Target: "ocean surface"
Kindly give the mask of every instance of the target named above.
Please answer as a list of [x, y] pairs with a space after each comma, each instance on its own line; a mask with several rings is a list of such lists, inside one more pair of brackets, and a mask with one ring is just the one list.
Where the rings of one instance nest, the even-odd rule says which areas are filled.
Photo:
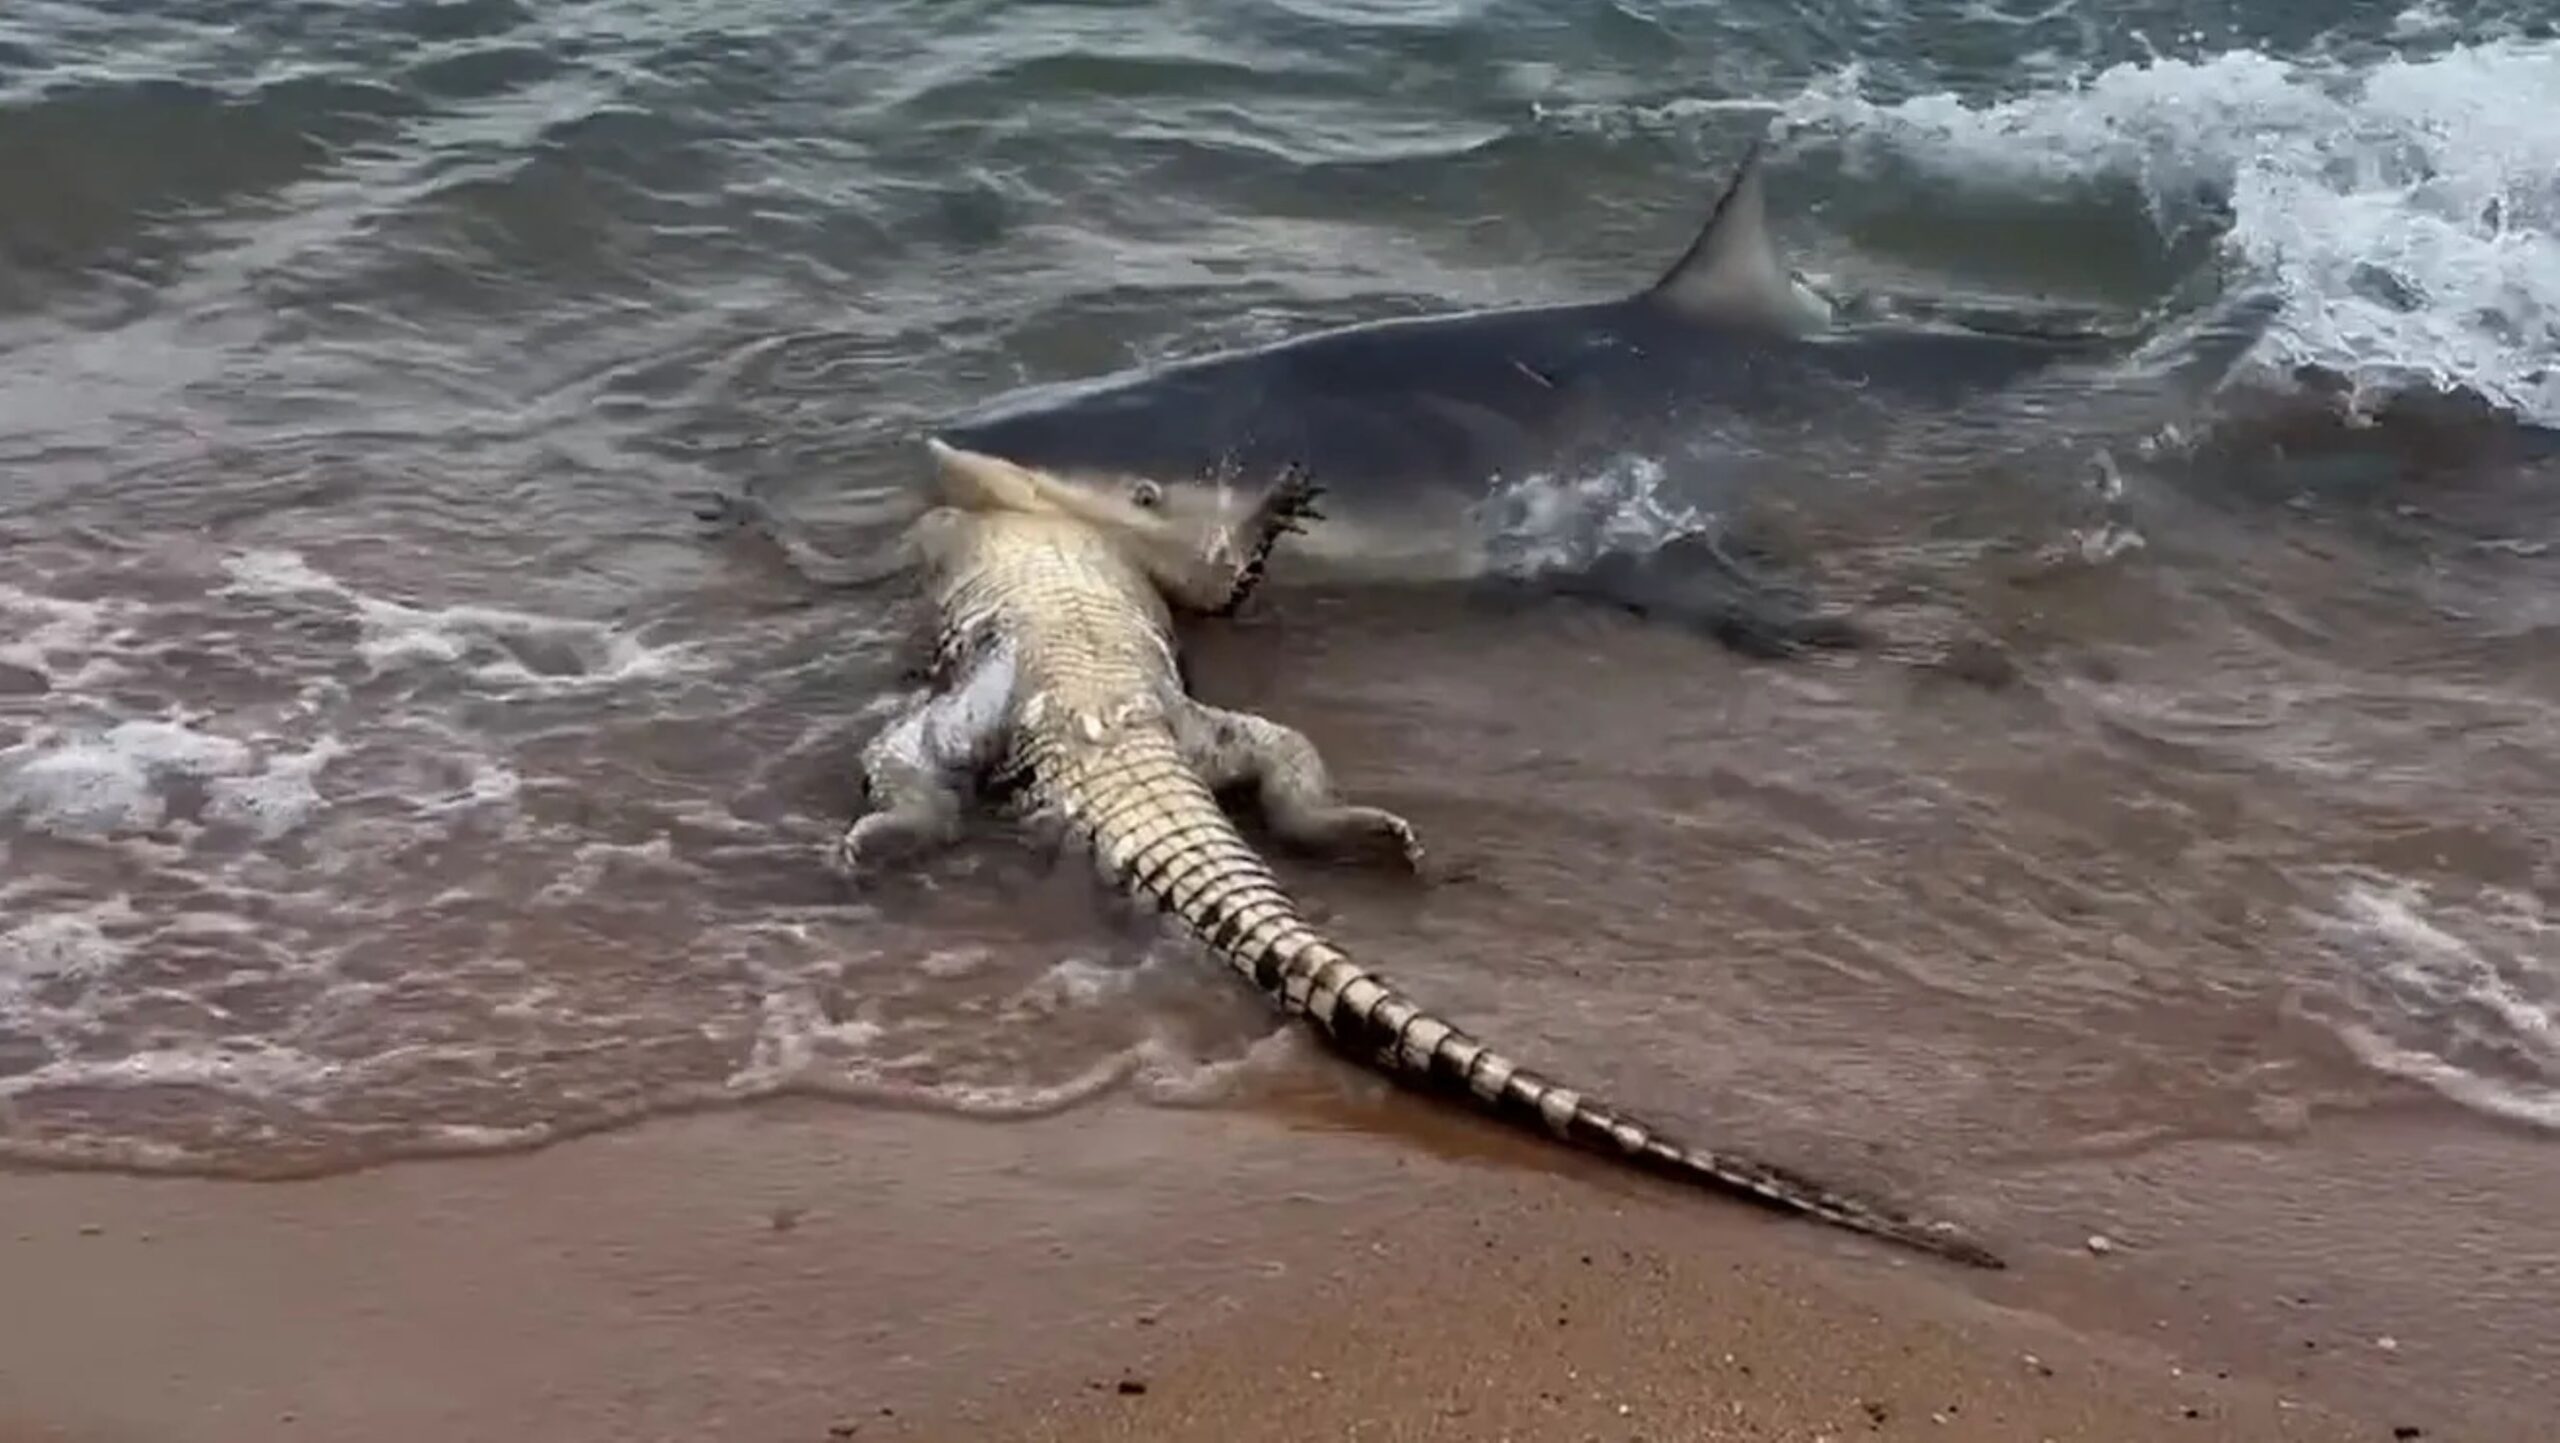
[[1490, 615], [1460, 597], [1278, 587], [1261, 617], [1201, 639], [1201, 690], [1309, 729], [1352, 791], [1407, 812], [1467, 875], [1434, 888], [1294, 862], [1288, 875], [1350, 948], [1512, 1052], [1694, 1135], [1921, 1183], [2198, 1138], [2313, 1138], [2329, 1116], [2417, 1109], [2560, 1148], [2560, 465], [2560, 48], [2547, 8], [2252, 0], [1881, 0], [1260, 4], [17, 0], [0, 10], [0, 1155], [16, 1163], [277, 1176], [527, 1145], [655, 1114], [795, 1094], [1024, 1120], [1108, 1095], [1248, 1111], [1325, 1068], [1228, 974], [1159, 939], [998, 830], [874, 893], [846, 893], [820, 859], [858, 801], [854, 751], [895, 703], [903, 612], [810, 591], [693, 526], [696, 493], [753, 487], [849, 550], [878, 543], [926, 428], [1014, 389], [1385, 314], [1614, 294], [1676, 257], [1751, 137], [1770, 135], [1776, 228], [1795, 263], [1847, 289], [2091, 316], [2162, 340], [2244, 291], [2273, 298], [2271, 327], [2210, 395], [1938, 433], [1865, 457], [1854, 489], [1768, 463], [1701, 477], [1634, 455], [1592, 474], [1520, 478], [1513, 527], [1597, 505], [1620, 533], [1708, 523], [1774, 498], [1827, 593], [1878, 619], [1878, 652], [1776, 664], [1569, 603]]

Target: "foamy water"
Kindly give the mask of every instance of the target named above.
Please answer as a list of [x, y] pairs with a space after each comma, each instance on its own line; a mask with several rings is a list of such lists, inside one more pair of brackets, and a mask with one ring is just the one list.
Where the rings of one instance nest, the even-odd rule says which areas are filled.
[[2362, 1059], [2381, 1070], [2422, 1083], [2467, 1106], [2514, 1121], [2560, 1129], [2560, 933], [2539, 895], [2502, 888], [2435, 888], [2398, 878], [2371, 875], [2341, 879], [2333, 909], [2313, 917], [2339, 958], [2344, 991], [2328, 1018]]
[[[153, 602], [68, 602], [19, 587], [5, 604], [40, 621], [11, 653], [42, 685], [0, 712], [1, 837], [0, 952], [0, 1092], [22, 1132], [5, 1144], [18, 1155], [190, 1166], [333, 1147], [332, 1136], [426, 1076], [477, 1071], [501, 1060], [502, 1037], [475, 1034], [472, 1019], [539, 1004], [545, 989], [518, 958], [466, 954], [457, 978], [431, 978], [435, 949], [399, 956], [439, 906], [478, 904], [495, 891], [478, 868], [439, 865], [436, 854], [502, 844], [524, 824], [521, 761], [468, 716], [469, 708], [664, 680], [686, 666], [681, 647], [654, 647], [611, 626], [491, 608], [416, 606], [364, 593], [291, 553], [247, 552]], [[175, 659], [196, 679], [193, 702], [143, 703]], [[414, 1004], [456, 982], [447, 1016]], [[441, 1124], [416, 1118], [391, 1132], [436, 1134]], [[337, 648], [312, 648], [312, 635], [337, 635]]]
[[2135, 182], [2163, 235], [2214, 223], [2199, 201], [2229, 208], [2217, 242], [2243, 281], [2273, 289], [2283, 311], [2254, 359], [2278, 373], [2309, 364], [2344, 376], [2368, 399], [2410, 388], [2467, 389], [2535, 423], [2560, 426], [2560, 131], [2544, 119], [2560, 109], [2560, 41], [2502, 40], [2408, 56], [2280, 59], [2253, 50], [2115, 64], [1996, 101], [1968, 100], [1945, 92], [1881, 104], [1864, 99], [1855, 67], [1780, 107], [1789, 126], [1844, 149], [1851, 175], [1866, 173], [1887, 154], [1952, 184], [2029, 196], [2112, 176]]
[[1871, 98], [1886, 61], [1850, 63], [1788, 97], [1539, 106], [1546, 122], [1571, 130], [1631, 135], [1726, 125], [1742, 114], [1771, 117], [1790, 154], [1837, 158], [1849, 181], [1952, 186], [1968, 202], [2055, 206], [2088, 196], [2091, 184], [2119, 180], [2138, 187], [2146, 221], [2164, 243], [2209, 233], [2231, 269], [2226, 284], [2272, 290], [2282, 315], [2251, 359], [2277, 378], [2307, 364], [2344, 376], [2365, 402], [2411, 388], [2463, 388], [2540, 425], [2560, 419], [2560, 133], [2541, 119], [2560, 106], [2560, 40], [2513, 38], [2462, 42], [2457, 24], [2438, 12], [2408, 11], [2395, 29], [2399, 55], [2362, 43], [2279, 57], [2251, 47], [2199, 54], [2196, 46], [2113, 64], [2068, 63], [2048, 52], [2029, 58], [1996, 96], [1940, 90], [1892, 99]]
[[[857, 899], [721, 908], [714, 894], [779, 872], [785, 890], [811, 891], [820, 834], [738, 816], [730, 776], [664, 776], [666, 793], [607, 794], [575, 764], [612, 748], [613, 717], [680, 716], [702, 704], [703, 648], [618, 624], [474, 604], [437, 605], [377, 594], [286, 550], [227, 553], [161, 604], [73, 602], [17, 587], [4, 600], [26, 626], [9, 659], [43, 682], [0, 710], [0, 1154], [20, 1160], [188, 1170], [294, 1171], [406, 1155], [519, 1147], [664, 1110], [795, 1093], [1032, 1117], [1125, 1085], [1194, 1094], [1214, 1073], [1129, 997], [1140, 973], [1074, 951], [1047, 966], [966, 946], [889, 952]], [[227, 694], [135, 716], [128, 686], [180, 653]], [[1086, 1044], [1062, 1049], [1039, 1038], [1056, 1028], [1087, 1028]], [[566, 728], [509, 720], [553, 705]]]

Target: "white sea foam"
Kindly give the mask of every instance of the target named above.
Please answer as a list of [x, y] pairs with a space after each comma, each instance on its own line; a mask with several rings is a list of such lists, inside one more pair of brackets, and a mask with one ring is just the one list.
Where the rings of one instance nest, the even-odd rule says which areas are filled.
[[1708, 510], [1670, 498], [1666, 485], [1667, 469], [1659, 458], [1625, 454], [1591, 470], [1570, 474], [1537, 473], [1506, 482], [1488, 498], [1481, 509], [1495, 563], [1521, 575], [1576, 566], [1614, 549], [1652, 545], [1666, 538], [1707, 528], [1713, 519]]
[[9, 1082], [4, 1090], [21, 1092], [60, 1087], [193, 1087], [233, 1092], [264, 1099], [281, 1098], [322, 1088], [346, 1068], [344, 1064], [261, 1039], [221, 1039], [143, 1048], [106, 1057], [63, 1059]]
[[485, 757], [471, 757], [464, 763], [468, 770], [457, 789], [417, 798], [414, 805], [422, 817], [512, 803], [522, 793], [523, 779], [514, 768]]
[[635, 871], [664, 872], [675, 865], [672, 846], [663, 834], [644, 843], [628, 844], [594, 841], [577, 845], [565, 870], [535, 894], [538, 901], [556, 905], [567, 904], [600, 888], [610, 873], [623, 868]]
[[953, 1068], [925, 1029], [897, 1033], [867, 1017], [833, 1018], [806, 986], [783, 984], [766, 989], [749, 1057], [717, 1091], [732, 1101], [795, 1094], [883, 1102], [990, 1118], [1034, 1117], [1058, 1112], [1125, 1084], [1148, 1056], [1144, 1042], [1105, 1052], [1066, 1078], [1050, 1081], [1022, 1078], [993, 1079]]
[[125, 956], [125, 949], [105, 934], [96, 915], [53, 913], [33, 917], [0, 930], [0, 1024], [21, 1020], [20, 1006], [39, 984], [63, 979], [89, 985], [108, 975]]
[[335, 738], [324, 737], [305, 749], [272, 751], [260, 769], [240, 775], [228, 775], [215, 779], [209, 787], [208, 816], [214, 820], [248, 827], [261, 841], [272, 841], [300, 827], [322, 804], [315, 778], [331, 762], [349, 749]]
[[326, 736], [303, 748], [246, 742], [182, 720], [126, 720], [103, 728], [39, 729], [27, 742], [0, 752], [0, 815], [13, 816], [30, 827], [63, 835], [108, 835], [149, 830], [165, 821], [175, 782], [204, 783], [207, 819], [244, 826], [268, 841], [298, 828], [321, 804], [314, 779], [346, 747]]
[[[2244, 49], [2201, 59], [2160, 58], [2119, 65], [1994, 101], [1938, 93], [1882, 104], [1864, 99], [1862, 74], [1849, 69], [1782, 104], [1783, 118], [1797, 133], [1843, 146], [1853, 170], [1881, 151], [1964, 184], [2048, 189], [2058, 182], [2121, 175], [2138, 182], [2164, 232], [2197, 222], [2198, 193], [2225, 194], [2231, 215], [2223, 246], [2249, 280], [2272, 287], [2283, 307], [2256, 360], [2281, 369], [2311, 363], [2344, 375], [2365, 392], [2460, 386], [2535, 423], [2560, 425], [2560, 125], [2560, 41], [2500, 40], [2354, 66], [2321, 59], [2286, 61]], [[2427, 16], [2413, 10], [2405, 23], [2424, 28]]]
[[[610, 834], [548, 819], [521, 798], [555, 780], [487, 703], [643, 689], [691, 662], [628, 626], [495, 606], [425, 606], [374, 595], [293, 551], [223, 557], [209, 578], [163, 569], [138, 578], [108, 565], [68, 586], [28, 572], [0, 587], [0, 1157], [182, 1170], [321, 1154], [472, 1150], [682, 1097], [625, 1098], [582, 1057], [667, 1030], [659, 998], [634, 1001], [613, 979], [621, 956], [590, 941], [622, 924], [593, 893], [620, 890], [621, 875], [685, 866], [665, 833]], [[532, 1077], [556, 1079], [560, 1119], [503, 1124], [373, 1116], [384, 1096], [515, 1098]], [[713, 1010], [674, 1018], [716, 1049], [753, 1023]], [[811, 1033], [816, 1055], [863, 1052], [856, 1023]], [[190, 1095], [136, 1109], [117, 1097], [142, 1091]], [[568, 973], [536, 972], [534, 960], [566, 957]]]
[[1051, 966], [1008, 1002], [1007, 1010], [1027, 1018], [1039, 1018], [1057, 1012], [1090, 1007], [1125, 994], [1135, 979], [1135, 969], [1109, 965], [1078, 956], [1065, 957]]
[[253, 767], [252, 750], [238, 740], [201, 731], [183, 722], [134, 719], [105, 728], [50, 735], [44, 732], [0, 755], [0, 815], [16, 816], [32, 827], [65, 834], [104, 834], [149, 829], [165, 819], [170, 781], [236, 775]]
[[2560, 1129], [2560, 929], [2538, 897], [2496, 889], [2455, 897], [2405, 879], [2359, 874], [2342, 879], [2334, 912], [2312, 919], [2345, 961], [2342, 1013], [2329, 1019], [2341, 1038], [2368, 1066], [2414, 1080], [2481, 1112]]
[[1143, 1048], [1140, 1068], [1133, 1081], [1135, 1091], [1150, 1102], [1169, 1107], [1207, 1107], [1230, 1103], [1253, 1079], [1298, 1068], [1316, 1054], [1303, 1029], [1281, 1024], [1252, 1042], [1239, 1055], [1218, 1060], [1180, 1054], [1159, 1044]]
[[104, 681], [120, 668], [108, 653], [122, 637], [125, 624], [136, 608], [130, 603], [110, 600], [80, 601], [40, 594], [0, 581], [0, 664], [41, 677], [53, 691], [72, 691]]
[[477, 604], [424, 607], [369, 594], [314, 567], [298, 553], [272, 550], [246, 553], [224, 560], [232, 582], [218, 593], [284, 598], [330, 597], [348, 607], [359, 626], [356, 654], [377, 674], [411, 666], [450, 667], [495, 690], [550, 693], [604, 688], [681, 671], [692, 662], [692, 649], [683, 643], [654, 645], [612, 624]]
[[730, 1090], [753, 1096], [806, 1080], [819, 1065], [821, 1054], [846, 1049], [859, 1050], [882, 1035], [878, 1024], [862, 1019], [831, 1020], [815, 993], [804, 985], [780, 982], [768, 986], [761, 999], [758, 1027], [748, 1060], [729, 1080]]
[[1068, 1078], [1054, 1083], [1020, 1082], [950, 1081], [921, 1087], [886, 1079], [847, 1078], [834, 1085], [808, 1083], [795, 1090], [845, 1097], [852, 1100], [893, 1102], [911, 1106], [928, 1106], [966, 1116], [990, 1119], [1038, 1118], [1062, 1112], [1125, 1085], [1143, 1063], [1143, 1050], [1133, 1047], [1104, 1056]]

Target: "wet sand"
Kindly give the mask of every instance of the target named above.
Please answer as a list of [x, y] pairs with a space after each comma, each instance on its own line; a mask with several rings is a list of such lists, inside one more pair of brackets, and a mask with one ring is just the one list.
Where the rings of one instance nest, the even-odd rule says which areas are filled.
[[[0, 1441], [205, 1443], [286, 1437], [461, 1440], [1157, 1438], [1788, 1439], [2342, 1439], [2530, 1437], [2490, 1421], [2454, 1426], [2467, 1403], [2415, 1346], [2317, 1373], [2270, 1344], [2219, 1353], [2211, 1325], [2145, 1328], [2140, 1286], [2182, 1291], [2197, 1254], [2139, 1248], [2098, 1259], [2058, 1237], [2003, 1235], [2011, 1272], [1977, 1276], [1833, 1233], [1546, 1154], [1463, 1121], [1418, 1138], [1349, 1130], [1316, 1106], [1273, 1113], [1104, 1105], [1033, 1123], [988, 1124], [814, 1103], [678, 1118], [508, 1157], [403, 1164], [319, 1181], [269, 1184], [21, 1172], [0, 1179]], [[2373, 1415], [2375, 1397], [2400, 1396], [2410, 1417]]]

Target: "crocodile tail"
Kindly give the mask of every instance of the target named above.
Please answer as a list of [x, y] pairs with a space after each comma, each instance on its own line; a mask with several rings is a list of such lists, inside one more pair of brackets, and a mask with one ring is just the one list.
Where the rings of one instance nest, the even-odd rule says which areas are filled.
[[1423, 1008], [1317, 934], [1168, 739], [1114, 749], [1110, 761], [1046, 780], [1049, 798], [1093, 847], [1102, 866], [1123, 887], [1154, 902], [1291, 1013], [1307, 1018], [1345, 1050], [1399, 1079], [1467, 1098], [1497, 1116], [1664, 1175], [1977, 1266], [2001, 1269], [2000, 1257], [1945, 1225], [1920, 1221], [1854, 1199], [1787, 1169], [1683, 1144], [1635, 1119], [1514, 1063]]
[[1621, 1158], [1646, 1170], [1916, 1248], [1977, 1267], [2004, 1268], [2000, 1257], [1945, 1223], [1926, 1222], [1853, 1198], [1792, 1170], [1675, 1141], [1646, 1123], [1517, 1064], [1421, 1006], [1319, 940], [1298, 955], [1306, 980], [1304, 1012], [1345, 1048], [1396, 1075], [1449, 1093], [1463, 1093], [1487, 1110], [1603, 1155]]

